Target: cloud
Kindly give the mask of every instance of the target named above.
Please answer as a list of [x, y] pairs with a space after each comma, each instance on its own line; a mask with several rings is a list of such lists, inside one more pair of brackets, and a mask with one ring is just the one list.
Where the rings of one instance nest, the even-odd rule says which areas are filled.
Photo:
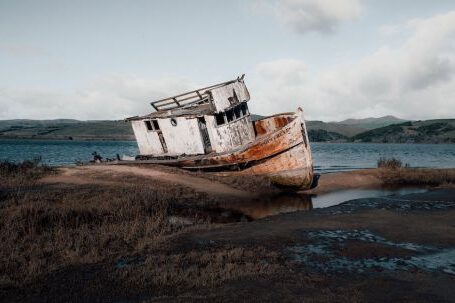
[[18, 56], [32, 56], [47, 55], [48, 53], [43, 49], [30, 45], [26, 44], [8, 43], [0, 43], [0, 52], [3, 52], [11, 55]]
[[[455, 11], [423, 19], [412, 20], [402, 25], [412, 32], [399, 47], [384, 46], [356, 61], [339, 64], [319, 73], [301, 68], [306, 63], [296, 60], [284, 59], [259, 64], [256, 69], [257, 80], [254, 89], [259, 92], [258, 98], [262, 108], [269, 113], [286, 110], [292, 110], [303, 104], [307, 113], [312, 119], [337, 120], [352, 117], [378, 116], [392, 114], [405, 118], [414, 119], [453, 117], [455, 109]], [[271, 67], [279, 72], [270, 77], [270, 69], [263, 67]], [[301, 83], [287, 83], [288, 79], [298, 78]]]
[[[299, 106], [303, 106], [309, 119], [340, 120], [351, 117], [381, 116], [390, 114], [409, 119], [419, 119], [453, 117], [455, 110], [455, 11], [422, 19], [414, 19], [399, 25], [398, 30], [408, 33], [401, 44], [391, 46], [385, 45], [366, 55], [352, 62], [344, 62], [320, 71], [313, 71], [304, 61], [293, 58], [284, 58], [257, 64], [253, 75], [249, 74], [246, 80], [252, 96], [251, 111], [260, 114], [269, 114], [294, 110]], [[148, 79], [130, 75], [109, 75], [94, 80], [70, 92], [60, 92], [51, 88], [15, 87], [0, 87], [0, 119], [23, 118], [39, 119], [62, 118], [93, 119], [121, 119], [125, 117], [144, 114], [153, 110], [148, 102], [167, 96], [200, 87], [193, 82], [184, 78], [168, 77]]]
[[147, 114], [152, 111], [151, 101], [197, 87], [187, 79], [166, 77], [158, 79], [143, 79], [135, 76], [121, 75], [111, 75], [96, 79], [84, 87], [78, 89], [71, 93], [64, 93], [46, 88], [0, 88], [0, 119], [25, 118], [38, 119], [72, 118], [85, 120], [90, 119], [121, 119], [131, 116]]
[[306, 64], [298, 60], [292, 59], [282, 59], [269, 62], [260, 63], [256, 67], [257, 72], [266, 78], [289, 85], [298, 84], [305, 80], [305, 77], [307, 73], [307, 68]]
[[281, 0], [273, 6], [273, 12], [276, 18], [286, 26], [296, 32], [302, 34], [312, 31], [316, 31], [326, 33], [332, 32], [340, 22], [352, 20], [359, 16], [361, 9], [359, 0]]

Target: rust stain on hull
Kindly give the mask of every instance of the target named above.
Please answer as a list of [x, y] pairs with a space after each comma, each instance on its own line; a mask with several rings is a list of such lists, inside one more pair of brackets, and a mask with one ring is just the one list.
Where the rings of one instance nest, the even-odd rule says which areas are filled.
[[272, 116], [253, 123], [257, 134], [256, 140], [237, 150], [221, 154], [211, 154], [195, 156], [188, 156], [180, 159], [160, 160], [151, 159], [137, 162], [169, 165], [191, 170], [207, 170], [230, 171], [234, 174], [247, 175], [260, 175], [267, 176], [273, 184], [282, 187], [291, 188], [308, 189], [312, 186], [314, 177], [312, 159], [304, 122], [301, 111], [294, 113], [289, 113]]

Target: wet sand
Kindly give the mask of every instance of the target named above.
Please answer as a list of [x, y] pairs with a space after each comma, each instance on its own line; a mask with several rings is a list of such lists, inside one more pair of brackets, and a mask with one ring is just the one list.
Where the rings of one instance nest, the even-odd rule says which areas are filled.
[[54, 176], [49, 176], [42, 179], [41, 182], [50, 184], [55, 183], [80, 184], [99, 184], [122, 185], [124, 180], [109, 181], [112, 177], [133, 176], [150, 179], [150, 181], [156, 180], [168, 183], [172, 185], [189, 187], [199, 192], [203, 192], [212, 195], [227, 195], [240, 198], [252, 195], [247, 192], [239, 190], [222, 183], [186, 174], [184, 171], [152, 165], [143, 167], [134, 166], [106, 165], [92, 166], [85, 166], [61, 168], [59, 174]]
[[[238, 197], [245, 197], [257, 195], [257, 193], [237, 189], [224, 183], [218, 182], [216, 180], [204, 178], [202, 173], [200, 177], [190, 173], [181, 170], [154, 165], [142, 166], [130, 166], [100, 165], [96, 166], [64, 167], [60, 169], [60, 174], [43, 178], [42, 183], [94, 184], [94, 182], [100, 184], [115, 184], [108, 178], [114, 176], [129, 175], [133, 175], [150, 179], [163, 181], [172, 184], [190, 187], [197, 191], [215, 195], [222, 195]], [[324, 174], [320, 177], [318, 187], [312, 190], [303, 192], [305, 194], [318, 194], [347, 189], [374, 188], [381, 188], [382, 184], [380, 179], [378, 170], [374, 169], [366, 169], [356, 171]]]
[[377, 169], [366, 169], [362, 170], [343, 172], [322, 174], [319, 180], [318, 187], [310, 191], [305, 192], [307, 193], [319, 194], [336, 191], [346, 189], [373, 188], [378, 188], [382, 187], [382, 183]]
[[[337, 199], [336, 191], [378, 189], [383, 187], [378, 170], [367, 170], [326, 174], [321, 177], [319, 187], [311, 192], [284, 194], [278, 193], [263, 195], [227, 185], [223, 182], [171, 169], [152, 166], [148, 167], [92, 166], [62, 169], [60, 174], [43, 178], [40, 182], [43, 186], [93, 184], [104, 186], [125, 186], [125, 180], [141, 179], [144, 183], [158, 181], [177, 188], [182, 186], [215, 198], [216, 207], [210, 213], [223, 219], [229, 224], [213, 224], [205, 228], [190, 228], [169, 238], [157, 249], [137, 253], [115, 260], [84, 267], [76, 266], [57, 273], [50, 273], [31, 286], [32, 292], [25, 296], [17, 294], [20, 290], [2, 292], [6, 301], [123, 301], [127, 302], [216, 301], [235, 302], [239, 301], [344, 302], [455, 302], [455, 258], [455, 188], [429, 188], [425, 191], [350, 200], [327, 208], [313, 208], [314, 195], [334, 194], [329, 199]], [[157, 280], [145, 274], [158, 266], [174, 266], [181, 276], [197, 277], [203, 280], [201, 287], [184, 287], [184, 278], [168, 291], [163, 285], [161, 292], [154, 288], [143, 288], [141, 284]], [[194, 224], [189, 218], [172, 218], [181, 224]], [[140, 275], [132, 280], [125, 278]]]

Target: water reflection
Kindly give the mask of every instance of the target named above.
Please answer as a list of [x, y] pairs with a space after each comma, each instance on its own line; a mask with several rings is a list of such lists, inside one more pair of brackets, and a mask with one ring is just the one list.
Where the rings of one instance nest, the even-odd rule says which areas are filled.
[[216, 210], [212, 209], [211, 211], [216, 213], [227, 221], [234, 222], [255, 220], [275, 215], [300, 211], [309, 211], [315, 208], [323, 208], [337, 205], [350, 200], [365, 198], [374, 198], [393, 195], [401, 195], [415, 193], [421, 193], [427, 191], [425, 188], [381, 188], [379, 189], [358, 189], [342, 190], [334, 192], [317, 195], [312, 195], [301, 193], [282, 193], [271, 195], [258, 197], [248, 201], [226, 202], [219, 205]]
[[259, 197], [249, 201], [230, 202], [222, 206], [242, 213], [246, 216], [254, 220], [279, 214], [300, 211], [310, 211], [313, 207], [312, 200], [312, 196], [304, 194], [290, 193], [282, 193], [274, 195]]
[[404, 188], [389, 188], [367, 189], [357, 189], [341, 190], [337, 191], [314, 196], [312, 200], [315, 208], [323, 208], [332, 206], [340, 204], [344, 202], [357, 199], [370, 198], [374, 198], [393, 195], [402, 195], [414, 193], [422, 193], [428, 190], [424, 188], [414, 188], [406, 187]]

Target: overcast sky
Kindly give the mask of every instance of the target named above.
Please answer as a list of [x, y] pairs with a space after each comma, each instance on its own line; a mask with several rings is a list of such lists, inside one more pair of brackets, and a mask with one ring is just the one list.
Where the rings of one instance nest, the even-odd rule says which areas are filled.
[[249, 105], [252, 112], [263, 115], [294, 110], [300, 105], [305, 109], [307, 119], [331, 121], [348, 118], [375, 117], [389, 114], [408, 119], [455, 118], [455, 0], [356, 0], [190, 1], [44, 1], [0, 0], [0, 119], [30, 118], [35, 119], [69, 118], [82, 119], [122, 119], [128, 116], [145, 114], [152, 111], [149, 102], [159, 98], [234, 78], [244, 73], [252, 98]]

